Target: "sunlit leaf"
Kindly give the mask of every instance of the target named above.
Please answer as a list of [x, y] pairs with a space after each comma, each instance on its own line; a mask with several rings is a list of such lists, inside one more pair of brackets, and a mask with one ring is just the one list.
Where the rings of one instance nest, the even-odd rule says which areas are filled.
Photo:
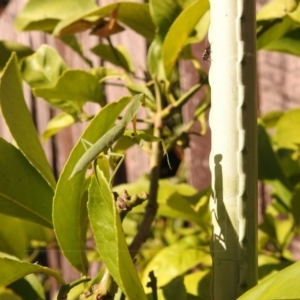
[[210, 299], [210, 289], [211, 275], [211, 271], [209, 268], [208, 270], [204, 270], [193, 272], [184, 276], [184, 284], [186, 288], [188, 294], [192, 295], [196, 297], [198, 297], [194, 299]]
[[209, 8], [209, 1], [201, 1], [199, 0], [194, 2], [190, 5], [184, 10], [182, 12], [174, 22], [170, 28], [167, 34], [163, 43], [162, 53], [162, 57], [167, 78], [169, 77], [178, 58], [192, 31], [196, 25]]
[[69, 180], [71, 174], [74, 167], [85, 151], [80, 139], [84, 139], [92, 143], [96, 142], [105, 132], [111, 128], [122, 111], [131, 100], [128, 96], [117, 102], [109, 104], [102, 109], [94, 118], [84, 132], [78, 142], [73, 149], [65, 165], [58, 182], [54, 199], [53, 210], [53, 221], [56, 235], [61, 249], [65, 256], [76, 269], [83, 273], [87, 273], [87, 258], [86, 258], [82, 224], [78, 221], [84, 219], [85, 215], [82, 210], [85, 204], [82, 198], [82, 194], [86, 188], [84, 182], [85, 172], [81, 172]]
[[292, 265], [288, 267], [274, 275], [264, 280], [259, 284], [238, 298], [238, 300], [249, 300], [258, 299], [262, 300], [277, 299], [300, 299], [300, 284], [299, 280], [298, 275], [300, 271], [300, 262], [297, 262]]
[[151, 260], [143, 271], [142, 280], [144, 286], [148, 281], [148, 274], [152, 269], [157, 279], [157, 286], [161, 287], [165, 285], [175, 278], [179, 276], [184, 274], [191, 269], [200, 263], [207, 266], [211, 266], [211, 256], [208, 249], [203, 251], [198, 248], [200, 241], [196, 236], [188, 236], [183, 238], [177, 242], [165, 248], [158, 252], [152, 260]]
[[105, 81], [105, 80], [114, 78], [117, 79], [122, 79], [123, 74], [123, 71], [115, 69], [116, 68], [103, 67], [99, 67], [97, 68], [93, 68], [88, 71], [95, 76], [98, 80], [100, 83]]
[[57, 51], [57, 50], [47, 45], [41, 45], [36, 51], [35, 53], [29, 56], [22, 60], [21, 65], [21, 69], [22, 75], [25, 81], [32, 87], [44, 87], [54, 85], [57, 79], [67, 68], [66, 64]]
[[279, 163], [279, 160], [272, 148], [268, 134], [260, 122], [258, 125], [258, 178], [264, 181], [269, 184], [274, 188], [274, 192], [278, 195], [286, 208], [290, 208], [291, 202], [290, 204], [292, 194], [291, 191], [292, 188], [290, 183], [286, 177]]
[[0, 193], [0, 209], [1, 213], [28, 220], [42, 225], [48, 227], [52, 228], [52, 220], [51, 216], [52, 210], [52, 205], [53, 191], [40, 174], [28, 161], [19, 150], [14, 147], [1, 138], [0, 139]]
[[22, 298], [15, 293], [10, 289], [4, 287], [0, 287], [0, 300], [23, 300]]
[[55, 85], [51, 87], [46, 87], [34, 88], [33, 91], [35, 96], [40, 97], [47, 99], [59, 99], [72, 101], [78, 103], [78, 106], [82, 106], [88, 101], [99, 103], [101, 105], [103, 105], [103, 93], [98, 81], [96, 77], [89, 73], [85, 71], [81, 70], [66, 70], [58, 79]]
[[61, 130], [74, 124], [76, 121], [73, 116], [70, 115], [64, 112], [62, 112], [51, 119], [47, 125], [47, 126], [46, 130], [42, 133], [43, 140], [47, 140], [49, 138], [54, 135]]
[[41, 266], [42, 265], [27, 263], [29, 262], [20, 261], [10, 256], [5, 256], [2, 254], [0, 254], [0, 269], [6, 272], [1, 272], [0, 277], [0, 285], [7, 285], [29, 274], [39, 272], [53, 277], [60, 283], [65, 284], [64, 280], [59, 274], [59, 273], [49, 268]]
[[291, 202], [292, 209], [292, 213], [294, 217], [296, 222], [299, 223], [300, 223], [300, 186], [299, 184], [295, 187], [293, 195]]
[[12, 135], [22, 152], [30, 162], [46, 180], [54, 190], [56, 184], [54, 176], [38, 137], [38, 135], [31, 116], [25, 102], [23, 94], [21, 75], [19, 70], [17, 58], [13, 53], [5, 68], [1, 77], [0, 94], [0, 100], [2, 113]]
[[144, 3], [130, 2], [124, 1], [122, 2], [114, 3], [91, 10], [89, 13], [83, 13], [77, 16], [72, 16], [63, 20], [59, 23], [57, 25], [54, 31], [54, 35], [59, 35], [63, 29], [80, 20], [89, 20], [91, 19], [95, 22], [100, 19], [109, 16], [117, 7], [118, 11], [117, 16], [117, 20], [119, 21], [146, 38], [147, 40], [151, 41], [154, 35], [155, 29], [149, 13], [149, 8], [148, 4]]
[[0, 42], [0, 54], [1, 52], [0, 61], [0, 70], [2, 70], [6, 63], [9, 59], [11, 56], [12, 52], [16, 52], [18, 59], [20, 59], [27, 56], [32, 54], [33, 50], [30, 48], [14, 41], [3, 40], [1, 41]]
[[126, 85], [127, 89], [133, 93], [134, 94], [140, 93], [144, 93], [147, 98], [152, 102], [155, 103], [155, 99], [152, 93], [147, 86], [140, 84], [128, 84], [130, 85]]
[[11, 217], [6, 215], [0, 214], [0, 252], [4, 252], [22, 259], [26, 256], [27, 242], [25, 232], [21, 225], [21, 223], [19, 219]]
[[97, 6], [93, 0], [77, 0], [75, 6], [73, 0], [45, 0], [41, 1], [37, 0], [29, 0], [26, 4], [22, 11], [20, 12], [15, 20], [15, 26], [17, 30], [22, 31], [35, 30], [52, 31], [56, 25], [59, 21], [74, 15], [82, 14], [91, 10], [95, 9]]
[[162, 49], [162, 41], [160, 37], [156, 36], [152, 42], [148, 50], [147, 57], [147, 64], [150, 74], [154, 75], [154, 73], [157, 77], [157, 78], [162, 80], [167, 78], [166, 77], [161, 53]]
[[259, 280], [260, 282], [265, 279], [277, 273], [281, 270], [291, 265], [292, 263], [291, 261], [285, 260], [280, 259], [276, 257], [264, 254], [259, 254], [258, 257], [258, 272]]
[[91, 185], [89, 189], [89, 198], [88, 205], [89, 217], [96, 242], [98, 251], [102, 260], [105, 264], [109, 272], [128, 299], [147, 299], [144, 292], [127, 247], [119, 215], [116, 208], [114, 198], [109, 186], [101, 171], [97, 173], [97, 180], [95, 176], [92, 176]]
[[261, 10], [257, 13], [257, 20], [267, 20], [284, 17], [286, 14], [293, 11], [298, 7], [299, 1], [295, 0], [276, 0], [268, 3], [263, 6]]
[[134, 66], [129, 54], [128, 53], [127, 49], [123, 46], [117, 46], [112, 49], [111, 45], [103, 44], [102, 43], [92, 48], [91, 51], [106, 61], [110, 62], [115, 65], [123, 68], [127, 71], [130, 72], [134, 72]]
[[276, 125], [276, 134], [275, 132], [276, 145], [280, 148], [285, 148], [295, 150], [299, 150], [300, 148], [300, 137], [299, 133], [300, 127], [300, 109], [294, 109], [285, 113], [279, 120]]
[[261, 116], [261, 119], [263, 123], [265, 128], [270, 128], [274, 127], [280, 118], [284, 113], [285, 112], [279, 111], [272, 111], [265, 114], [266, 115]]
[[182, 2], [170, 0], [161, 1], [159, 0], [151, 0], [150, 3], [150, 9], [151, 17], [158, 30], [157, 29], [157, 34], [160, 36], [161, 40], [164, 38], [173, 22], [181, 12], [183, 9]]
[[[199, 201], [200, 197], [192, 187], [184, 184], [173, 184], [167, 180], [160, 180], [159, 183], [158, 197], [157, 197], [159, 206], [158, 211], [158, 215], [160, 215], [175, 218], [180, 218], [194, 222], [201, 226], [207, 221], [207, 215], [203, 213], [207, 210], [207, 202], [204, 197]], [[139, 194], [145, 191], [146, 193], [149, 189], [149, 179], [142, 177], [134, 183], [128, 184], [123, 184], [115, 187], [115, 189], [120, 195], [125, 188], [130, 194]], [[144, 212], [146, 203], [134, 208], [132, 212], [140, 213]], [[197, 196], [197, 200], [193, 198]]]
[[78, 42], [77, 38], [73, 35], [66, 35], [59, 37], [61, 41], [65, 43], [67, 45], [73, 50], [87, 63], [89, 67], [92, 67], [93, 65], [92, 61], [83, 53], [82, 45]]
[[286, 16], [279, 22], [270, 27], [261, 34], [259, 34], [259, 36], [257, 40], [257, 48], [258, 50], [263, 49], [268, 47], [268, 45], [283, 37], [289, 32], [298, 27], [298, 25], [290, 16]]
[[34, 274], [30, 274], [8, 285], [8, 289], [9, 288], [14, 291], [24, 299], [44, 299], [46, 298], [45, 293], [45, 291], [40, 281], [36, 275]]

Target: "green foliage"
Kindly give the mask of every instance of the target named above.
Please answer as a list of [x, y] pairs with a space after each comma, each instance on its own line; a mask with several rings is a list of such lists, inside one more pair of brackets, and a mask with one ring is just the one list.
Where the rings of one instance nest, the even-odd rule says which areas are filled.
[[265, 280], [259, 284], [256, 288], [249, 291], [237, 299], [241, 300], [254, 299], [263, 299], [261, 300], [268, 299], [277, 298], [295, 299], [299, 298], [299, 282], [297, 279], [297, 275], [299, 272], [300, 262], [297, 262], [278, 273]]
[[[84, 181], [85, 175], [83, 171], [69, 181], [69, 178], [76, 163], [85, 151], [80, 139], [73, 149], [67, 161], [58, 181], [55, 195], [53, 201], [53, 221], [57, 239], [64, 254], [73, 266], [83, 273], [87, 272], [88, 264], [85, 252], [85, 239], [86, 227], [82, 226], [82, 221], [87, 222], [87, 217], [86, 204], [87, 198], [83, 196], [87, 188], [89, 183]], [[97, 114], [81, 136], [87, 140], [93, 142], [106, 131], [112, 127], [118, 116], [131, 99], [129, 97], [125, 97], [118, 102], [109, 104]]]
[[196, 25], [201, 19], [209, 8], [209, 4], [208, 1], [195, 1], [184, 10], [182, 12], [176, 19], [170, 27], [165, 37], [162, 47], [162, 58], [165, 72], [167, 77], [170, 78], [171, 72], [174, 66], [177, 61], [179, 56], [189, 37]]
[[[109, 183], [112, 177], [106, 153], [112, 150], [122, 154], [130, 147], [136, 144], [150, 154], [153, 169], [159, 169], [163, 154], [188, 145], [190, 129], [197, 120], [201, 122], [204, 134], [206, 126], [205, 115], [209, 105], [210, 90], [207, 84], [207, 75], [191, 55], [190, 44], [204, 39], [208, 25], [209, 4], [207, 0], [151, 1], [144, 3], [122, 1], [99, 7], [92, 1], [53, 0], [47, 1], [30, 0], [15, 20], [15, 26], [19, 31], [38, 30], [53, 34], [70, 46], [90, 67], [86, 70], [71, 70], [56, 50], [44, 44], [34, 52], [29, 48], [11, 41], [0, 41], [0, 67], [2, 71], [0, 89], [1, 111], [17, 147], [0, 138], [0, 210], [1, 214], [0, 245], [0, 280], [0, 299], [22, 299], [45, 298], [46, 284], [36, 273], [54, 277], [61, 286], [57, 299], [78, 299], [83, 292], [92, 291], [86, 299], [99, 295], [113, 297], [123, 293], [129, 299], [161, 299], [209, 299], [209, 287], [211, 263], [210, 250], [210, 187], [199, 192], [176, 177], [171, 180], [149, 175], [142, 176], [135, 182], [114, 187], [112, 191]], [[300, 179], [299, 152], [300, 109], [285, 112], [274, 112], [262, 117], [258, 123], [259, 178], [271, 188], [273, 202], [268, 206], [264, 221], [260, 228], [259, 243], [260, 247], [259, 266], [260, 279], [266, 279], [239, 299], [265, 299], [272, 297], [300, 297], [296, 288], [299, 264], [293, 264], [290, 248], [291, 241], [299, 233], [300, 215]], [[22, 85], [26, 81], [35, 96], [40, 97], [62, 111], [49, 122], [42, 138], [46, 139], [72, 124], [90, 121], [72, 151], [56, 183], [24, 99]], [[299, 55], [299, 2], [278, 0], [266, 5], [258, 15], [257, 48], [284, 52]], [[125, 48], [113, 45], [110, 36], [124, 29], [124, 24], [145, 38], [150, 45], [147, 55], [148, 69], [144, 72], [148, 81], [137, 81], [133, 61]], [[73, 267], [84, 276], [67, 284], [57, 271], [35, 263], [36, 253], [57, 242], [60, 250]], [[176, 66], [180, 58], [192, 60], [200, 77], [199, 82], [186, 93], [179, 91]], [[85, 56], [75, 34], [84, 30], [108, 40], [90, 49], [91, 53], [112, 64], [118, 68], [93, 66], [89, 56]], [[182, 124], [180, 109], [199, 88], [205, 89], [205, 95], [195, 111], [194, 118], [187, 124]], [[106, 105], [102, 83], [109, 84], [108, 79], [118, 79], [129, 95]], [[91, 262], [98, 260], [104, 263], [98, 275], [91, 279], [86, 277]], [[89, 101], [99, 104], [99, 113], [90, 116], [83, 107]], [[137, 254], [130, 245], [142, 233], [142, 245]], [[136, 120], [135, 116], [142, 103], [146, 113], [144, 120]], [[155, 226], [143, 227], [147, 222], [151, 225], [151, 214], [155, 209], [157, 203], [158, 208], [154, 222]], [[85, 150], [82, 139], [92, 143], [93, 154]], [[96, 248], [87, 248], [87, 238], [94, 238]], [[132, 259], [136, 254], [138, 265], [137, 273]], [[132, 120], [135, 130], [125, 130]], [[74, 167], [80, 163], [80, 171], [75, 176]], [[161, 152], [154, 146], [158, 141], [162, 146]], [[88, 160], [81, 165], [80, 160], [88, 154]], [[149, 191], [149, 200], [143, 202], [145, 193]], [[86, 170], [90, 163], [94, 166], [91, 172]], [[155, 274], [149, 286], [151, 270]], [[98, 29], [104, 27], [104, 31], [99, 33]], [[143, 123], [143, 131], [138, 127]]]
[[98, 45], [91, 49], [91, 51], [103, 59], [115, 65], [123, 68], [128, 72], [134, 72], [134, 66], [128, 53], [126, 48], [123, 46], [118, 46], [113, 49], [108, 45], [102, 43]]
[[18, 62], [15, 54], [12, 54], [11, 58], [4, 69], [1, 79], [0, 97], [2, 113], [4, 117], [12, 135], [17, 143], [19, 148], [27, 159], [44, 178], [53, 189], [55, 186], [55, 180], [38, 137], [38, 136], [23, 96], [22, 83], [21, 75], [18, 66]]
[[27, 56], [32, 54], [33, 52], [33, 50], [21, 44], [17, 43], [13, 41], [0, 41], [0, 51], [1, 55], [0, 60], [0, 70], [2, 70], [8, 60], [9, 59], [12, 52], [16, 52], [17, 57], [20, 59]]
[[0, 275], [0, 285], [7, 285], [29, 274], [36, 272], [40, 272], [53, 277], [60, 283], [64, 283], [63, 278], [55, 271], [46, 267], [41, 266], [38, 264], [34, 264], [23, 261], [20, 261], [13, 257], [6, 255], [0, 254], [0, 265], [2, 270], [6, 270]]
[[[147, 299], [145, 295], [141, 284], [134, 267], [125, 239], [122, 228], [121, 223], [110, 187], [103, 174], [100, 170], [97, 169], [97, 174], [92, 179], [89, 189], [88, 211], [92, 229], [94, 234], [98, 252], [102, 260], [105, 264], [109, 272], [123, 292], [129, 299]], [[106, 230], [102, 230], [104, 226]]]

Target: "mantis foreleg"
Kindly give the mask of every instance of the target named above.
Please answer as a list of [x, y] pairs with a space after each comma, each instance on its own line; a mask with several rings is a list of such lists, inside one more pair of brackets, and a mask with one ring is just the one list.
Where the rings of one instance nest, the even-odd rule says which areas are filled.
[[[110, 187], [112, 187], [112, 183], [115, 176], [117, 172], [125, 158], [125, 155], [123, 154], [111, 152], [109, 152], [108, 155], [111, 156], [117, 157], [121, 158], [118, 162], [112, 173], [109, 177], [109, 178], [108, 182]], [[95, 176], [97, 176], [97, 172], [96, 172], [95, 168], [99, 168], [98, 163], [97, 165], [98, 158], [96, 158], [93, 165], [94, 171]], [[105, 176], [106, 178], [108, 177], [106, 176]], [[107, 162], [106, 164], [108, 165]]]

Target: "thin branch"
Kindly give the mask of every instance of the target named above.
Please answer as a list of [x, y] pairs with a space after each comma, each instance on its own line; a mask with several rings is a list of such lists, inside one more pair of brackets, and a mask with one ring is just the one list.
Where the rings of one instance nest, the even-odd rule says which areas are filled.
[[[150, 165], [151, 170], [150, 175], [150, 180], [149, 199], [145, 210], [145, 214], [141, 224], [138, 232], [133, 241], [129, 247], [130, 254], [133, 258], [137, 254], [142, 245], [146, 240], [153, 221], [154, 221], [158, 207], [157, 200], [158, 189], [159, 185], [160, 169], [162, 154], [161, 146], [159, 142], [153, 143], [153, 147], [151, 152]], [[161, 137], [162, 125], [161, 113], [162, 107], [160, 92], [157, 81], [155, 81], [155, 88], [157, 111], [155, 118], [153, 134], [158, 137]]]

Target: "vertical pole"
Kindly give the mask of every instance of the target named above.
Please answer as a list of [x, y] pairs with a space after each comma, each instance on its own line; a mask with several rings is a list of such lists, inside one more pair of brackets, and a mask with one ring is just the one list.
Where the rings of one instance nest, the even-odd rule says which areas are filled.
[[211, 250], [213, 261], [213, 272], [211, 288], [212, 299], [219, 300], [234, 300], [257, 283], [257, 165], [256, 102], [256, 88], [255, 1], [251, 0], [210, 0], [211, 6], [211, 24], [209, 32], [209, 40], [211, 44], [211, 65], [209, 79], [212, 91], [212, 106], [210, 114], [210, 124], [212, 132], [212, 148], [210, 158], [210, 166], [212, 174], [212, 184], [213, 194], [210, 201], [210, 207], [213, 225], [213, 236], [211, 244]]

